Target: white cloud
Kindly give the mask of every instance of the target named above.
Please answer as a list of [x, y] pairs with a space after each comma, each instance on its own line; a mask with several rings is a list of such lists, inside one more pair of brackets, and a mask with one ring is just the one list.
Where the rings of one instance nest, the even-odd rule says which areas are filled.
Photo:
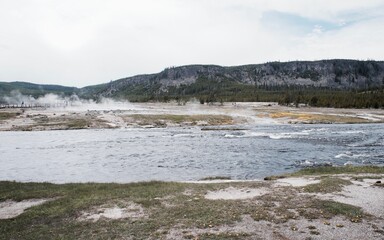
[[[144, 0], [140, 1], [126, 0], [16, 0], [12, 1], [0, 0], [0, 81], [24, 80], [34, 82], [81, 86], [100, 83], [137, 74], [157, 72], [166, 67], [190, 64], [203, 64], [236, 65], [281, 60], [335, 58], [382, 59], [384, 34], [380, 27], [383, 23], [384, 0], [361, 0], [339, 1], [321, 0], [261, 0], [257, 1], [245, 0]], [[269, 12], [278, 13], [273, 19], [276, 28], [272, 27], [262, 19]], [[294, 30], [299, 28], [310, 29], [301, 32]], [[292, 19], [287, 22], [284, 17]]]

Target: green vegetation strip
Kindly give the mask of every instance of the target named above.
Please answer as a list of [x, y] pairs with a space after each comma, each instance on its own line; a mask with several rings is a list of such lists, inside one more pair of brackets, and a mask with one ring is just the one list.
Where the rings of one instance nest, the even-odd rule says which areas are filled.
[[207, 122], [207, 124], [212, 125], [232, 124], [233, 120], [230, 116], [220, 115], [184, 115], [162, 114], [134, 114], [132, 115], [127, 115], [125, 118], [128, 122], [132, 120], [139, 123], [139, 125], [149, 125], [154, 124], [159, 125], [166, 124], [167, 122], [175, 124], [190, 123], [194, 125], [199, 122]]
[[347, 166], [339, 167], [323, 166], [325, 167], [320, 167], [306, 168], [299, 170], [299, 171], [289, 175], [290, 176], [294, 176], [315, 175], [320, 175], [339, 174], [360, 174], [364, 173], [371, 174], [384, 174], [384, 167], [374, 166]]
[[[346, 174], [384, 174], [384, 167], [376, 166], [319, 166], [317, 167], [310, 167], [301, 169], [296, 172], [284, 175], [274, 175], [265, 177], [264, 180], [274, 180], [281, 179], [289, 177], [313, 176], [327, 175]], [[364, 178], [378, 178], [373, 176], [364, 176]], [[354, 178], [358, 179], [361, 178], [357, 176]]]
[[312, 193], [327, 193], [338, 192], [342, 191], [344, 185], [349, 185], [352, 183], [350, 181], [333, 177], [324, 177], [326, 178], [321, 179], [320, 183], [315, 184], [311, 184], [304, 187], [304, 191]]

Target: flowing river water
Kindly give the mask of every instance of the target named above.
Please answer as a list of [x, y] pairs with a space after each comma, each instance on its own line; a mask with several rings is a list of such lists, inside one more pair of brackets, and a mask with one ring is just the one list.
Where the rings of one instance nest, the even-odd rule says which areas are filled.
[[217, 130], [203, 131], [199, 128], [174, 128], [91, 130], [46, 131], [34, 132], [0, 132], [0, 180], [6, 180], [62, 183], [75, 182], [130, 182], [155, 180], [174, 181], [189, 181], [211, 176], [226, 176], [235, 179], [258, 179], [270, 175], [291, 172], [303, 167], [326, 164], [337, 165], [353, 164], [358, 165], [384, 165], [384, 124], [322, 125], [273, 125], [246, 126], [244, 130]]

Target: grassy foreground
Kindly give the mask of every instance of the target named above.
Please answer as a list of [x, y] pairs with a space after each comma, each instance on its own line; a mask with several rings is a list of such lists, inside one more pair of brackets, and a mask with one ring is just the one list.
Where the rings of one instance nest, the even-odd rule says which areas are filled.
[[[337, 178], [337, 174], [327, 177], [322, 177], [320, 183], [309, 185], [303, 188], [285, 187], [251, 199], [243, 200], [211, 200], [204, 197], [207, 192], [230, 188], [249, 189], [271, 188], [271, 181], [239, 182], [233, 182], [200, 184], [168, 182], [149, 182], [125, 184], [98, 184], [94, 183], [80, 184], [65, 184], [0, 182], [0, 203], [9, 200], [17, 201], [46, 198], [53, 199], [43, 204], [28, 209], [22, 214], [12, 219], [0, 219], [0, 239], [165, 239], [173, 231], [177, 230], [184, 239], [241, 239], [249, 237], [249, 233], [234, 229], [218, 231], [214, 234], [210, 234], [209, 230], [218, 227], [232, 225], [242, 221], [242, 217], [246, 215], [251, 217], [255, 221], [265, 221], [275, 224], [283, 224], [296, 219], [329, 219], [338, 215], [357, 223], [368, 216], [359, 207], [332, 201], [316, 199], [312, 196], [306, 196], [298, 193], [325, 192], [337, 192], [343, 186], [351, 182]], [[351, 173], [384, 173], [384, 167], [346, 167], [338, 168], [326, 167], [300, 171], [294, 176]], [[101, 208], [115, 207], [128, 208], [137, 206], [131, 209], [131, 215], [121, 219], [113, 219], [101, 218], [97, 221], [81, 220], [84, 213], [89, 212], [99, 213]], [[308, 234], [321, 234], [312, 225]], [[290, 226], [294, 232], [295, 227]]]

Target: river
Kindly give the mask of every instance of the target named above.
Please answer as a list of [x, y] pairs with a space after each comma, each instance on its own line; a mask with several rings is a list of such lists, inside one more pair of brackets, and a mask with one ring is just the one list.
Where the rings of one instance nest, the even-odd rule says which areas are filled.
[[161, 128], [143, 129], [139, 128], [125, 129], [49, 131], [23, 132], [0, 132], [0, 180], [4, 180], [63, 183], [74, 182], [117, 182], [121, 183], [152, 180], [173, 181], [189, 181], [211, 176], [225, 176], [240, 180], [249, 179], [259, 179], [269, 175], [291, 172], [304, 167], [323, 164], [340, 165], [350, 164], [357, 165], [384, 165], [384, 124], [360, 124], [346, 125], [342, 124], [326, 125], [294, 125], [274, 124], [248, 126], [241, 130], [221, 130], [203, 131], [199, 128]]

